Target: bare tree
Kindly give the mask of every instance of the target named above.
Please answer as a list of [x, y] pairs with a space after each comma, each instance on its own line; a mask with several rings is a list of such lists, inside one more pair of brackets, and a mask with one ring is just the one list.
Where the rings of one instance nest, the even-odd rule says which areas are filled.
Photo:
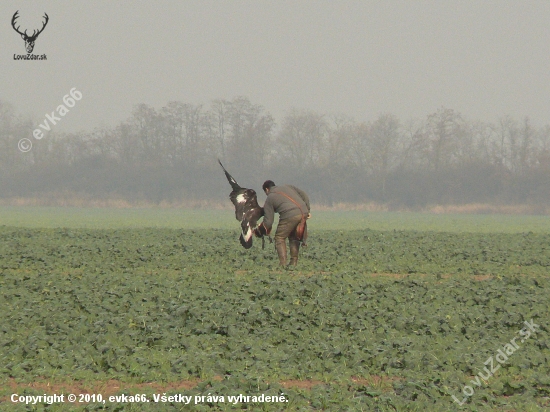
[[389, 114], [382, 114], [377, 119], [370, 127], [368, 137], [367, 143], [371, 153], [370, 166], [375, 176], [379, 177], [381, 194], [382, 199], [386, 200], [386, 192], [387, 178], [390, 170], [395, 164], [398, 154], [398, 148], [401, 138], [399, 121], [396, 116]]
[[170, 102], [166, 107], [162, 108], [159, 115], [162, 123], [163, 145], [163, 156], [171, 162], [183, 161], [188, 164], [191, 164], [199, 162], [204, 153], [206, 128], [205, 127], [205, 119], [207, 115], [203, 110], [202, 105], [185, 104], [180, 102]]
[[230, 102], [226, 100], [219, 99], [213, 101], [211, 104], [211, 109], [209, 113], [210, 119], [210, 135], [215, 137], [219, 144], [221, 158], [226, 158], [227, 135], [228, 123], [228, 115], [227, 113]]
[[278, 136], [277, 141], [280, 157], [287, 159], [288, 164], [295, 168], [302, 169], [314, 165], [319, 165], [324, 155], [329, 127], [327, 122], [322, 115], [309, 111], [291, 109], [290, 113], [283, 119], [282, 126]]
[[536, 164], [541, 170], [550, 171], [550, 125], [546, 125], [537, 132], [535, 145], [536, 147]]
[[232, 161], [242, 164], [246, 164], [253, 168], [260, 168], [265, 165], [269, 154], [273, 131], [275, 123], [273, 118], [270, 114], [266, 112], [262, 106], [253, 104], [246, 97], [237, 97], [231, 101], [227, 108], [227, 122], [230, 128], [229, 139], [227, 149]]
[[531, 124], [529, 117], [525, 117], [523, 122], [523, 126], [520, 131], [519, 154], [519, 169], [520, 173], [526, 173], [530, 167], [532, 163], [534, 138], [535, 132]]
[[138, 104], [134, 109], [129, 123], [132, 128], [133, 133], [135, 137], [135, 144], [139, 146], [141, 159], [142, 161], [151, 162], [159, 159], [161, 152], [161, 125], [160, 118], [154, 108], [145, 104]]
[[438, 172], [442, 165], [450, 165], [456, 162], [458, 157], [457, 148], [460, 147], [460, 140], [464, 137], [465, 123], [460, 114], [451, 109], [441, 108], [435, 113], [428, 115], [422, 139], [422, 148], [427, 159], [432, 166], [434, 171]]
[[356, 125], [355, 121], [351, 117], [344, 115], [336, 115], [332, 117], [332, 124], [328, 127], [327, 134], [327, 141], [325, 153], [327, 159], [323, 163], [330, 165], [335, 165], [339, 166], [348, 165], [353, 161], [352, 142]]

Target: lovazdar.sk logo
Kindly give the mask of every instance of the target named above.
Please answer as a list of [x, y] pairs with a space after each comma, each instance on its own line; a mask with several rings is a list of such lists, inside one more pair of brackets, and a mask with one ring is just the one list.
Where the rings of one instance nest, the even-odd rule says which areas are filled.
[[21, 27], [17, 21], [19, 17], [19, 11], [16, 11], [12, 17], [11, 24], [14, 30], [19, 34], [20, 34], [25, 43], [25, 46], [27, 53], [26, 55], [20, 55], [14, 54], [14, 60], [46, 60], [47, 58], [46, 54], [38, 55], [32, 54], [35, 44], [36, 39], [45, 28], [49, 21], [49, 17], [45, 12], [43, 18], [45, 19], [42, 23], [42, 28], [38, 29], [33, 29], [33, 33], [30, 35], [27, 33], [28, 29], [25, 29], [25, 31], [21, 31]]

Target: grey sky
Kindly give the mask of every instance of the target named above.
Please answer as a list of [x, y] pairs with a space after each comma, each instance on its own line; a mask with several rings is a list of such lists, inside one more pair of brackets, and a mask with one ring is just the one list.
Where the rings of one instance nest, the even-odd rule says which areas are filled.
[[[279, 120], [292, 107], [327, 113], [347, 114], [360, 121], [374, 119], [379, 113], [390, 112], [405, 120], [424, 117], [443, 106], [457, 110], [472, 120], [495, 121], [505, 113], [519, 119], [527, 115], [538, 125], [550, 123], [550, 1], [479, 1], [307, 1], [303, 0], [281, 1], [7, 1], [0, 2], [0, 66], [1, 78], [0, 99], [12, 103], [19, 113], [29, 114], [39, 121], [57, 108], [72, 87], [82, 91], [83, 97], [55, 128], [60, 131], [90, 130], [97, 126], [113, 126], [130, 115], [133, 105], [146, 102], [158, 109], [171, 100], [207, 104], [213, 99], [246, 96], [254, 103], [261, 104]], [[44, 11], [51, 17], [48, 26], [36, 41], [34, 54], [47, 53], [47, 61], [14, 61], [13, 54], [25, 54], [24, 42], [11, 26], [10, 21], [15, 10], [20, 10], [22, 28], [38, 28]]]

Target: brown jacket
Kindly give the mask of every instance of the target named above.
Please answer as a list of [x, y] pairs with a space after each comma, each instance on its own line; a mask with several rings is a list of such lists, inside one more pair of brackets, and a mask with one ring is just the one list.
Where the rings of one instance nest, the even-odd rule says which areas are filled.
[[[281, 220], [305, 213], [310, 213], [310, 203], [308, 195], [303, 191], [292, 185], [272, 186], [271, 188], [264, 205], [264, 216], [263, 223], [267, 229], [271, 229], [274, 221], [274, 213], [277, 212]], [[282, 192], [289, 196], [300, 205], [300, 208], [296, 206], [293, 202], [280, 193]]]

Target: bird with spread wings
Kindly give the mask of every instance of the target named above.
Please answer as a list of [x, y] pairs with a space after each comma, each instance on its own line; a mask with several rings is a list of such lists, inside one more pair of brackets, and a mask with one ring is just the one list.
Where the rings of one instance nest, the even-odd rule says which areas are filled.
[[[227, 171], [219, 159], [218, 161], [223, 170], [228, 181], [232, 188], [232, 191], [229, 196], [231, 201], [235, 207], [235, 216], [237, 220], [241, 222], [241, 229], [240, 242], [243, 247], [247, 249], [252, 248], [253, 235], [259, 232], [254, 230], [258, 228], [258, 220], [265, 215], [262, 207], [258, 205], [256, 192], [252, 189], [242, 188], [237, 182]], [[262, 243], [262, 249], [265, 244], [264, 233], [261, 233]], [[269, 236], [271, 242], [272, 240]]]

